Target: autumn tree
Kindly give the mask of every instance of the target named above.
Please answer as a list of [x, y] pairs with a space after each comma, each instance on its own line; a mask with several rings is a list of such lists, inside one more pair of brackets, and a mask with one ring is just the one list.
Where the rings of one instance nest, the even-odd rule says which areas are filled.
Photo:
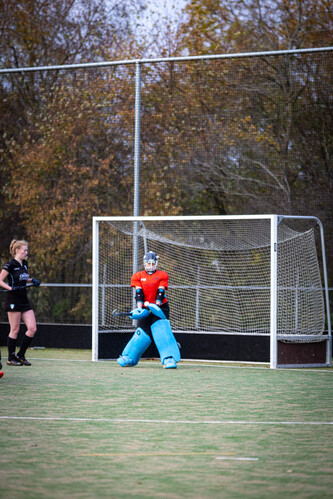
[[[330, 123], [330, 107], [326, 101], [330, 91], [331, 59], [329, 54], [315, 56], [258, 58], [250, 60], [242, 59], [223, 63], [224, 69], [216, 71], [216, 76], [207, 73], [207, 94], [214, 85], [220, 79], [221, 89], [215, 103], [216, 113], [211, 105], [210, 111], [220, 122], [211, 145], [205, 138], [205, 150], [203, 156], [211, 159], [198, 164], [203, 183], [215, 185], [223, 196], [232, 197], [232, 203], [237, 210], [277, 209], [289, 211], [294, 208], [302, 187], [301, 179], [309, 176], [311, 168], [304, 153], [304, 147], [297, 145], [301, 135], [307, 135], [311, 129], [312, 140], [316, 134], [317, 150], [325, 150], [324, 143], [330, 143], [328, 127], [324, 126], [324, 140], [321, 126], [316, 126], [312, 107], [317, 105], [318, 115], [325, 115], [324, 121]], [[188, 19], [183, 26], [182, 40], [184, 49], [189, 53], [199, 50], [203, 53], [249, 52], [288, 49], [328, 45], [333, 17], [327, 1], [316, 2], [308, 0], [268, 2], [250, 0], [227, 2], [216, 0], [192, 0], [186, 8]], [[230, 89], [227, 107], [230, 119], [227, 130], [225, 120], [218, 111], [226, 86]], [[223, 162], [214, 161], [216, 146], [221, 142]], [[230, 143], [236, 143], [232, 148], [222, 144], [226, 129]], [[325, 166], [326, 186], [331, 183]], [[243, 200], [242, 204], [234, 203], [237, 197]], [[327, 164], [327, 158], [322, 158], [321, 164]], [[324, 100], [321, 104], [315, 95]], [[315, 162], [317, 171], [320, 164]], [[308, 105], [311, 111], [308, 115]]]
[[[323, 221], [330, 241], [332, 185], [332, 106], [330, 97], [332, 86], [332, 52], [271, 56], [209, 61], [170, 63], [156, 67], [143, 91], [143, 149], [148, 150], [143, 167], [156, 173], [154, 180], [155, 190], [160, 177], [168, 178], [169, 185], [177, 187], [182, 196], [173, 204], [184, 213], [214, 212], [223, 213], [264, 213], [271, 212], [318, 215]], [[171, 55], [192, 55], [254, 52], [329, 46], [333, 19], [329, 2], [308, 0], [268, 2], [260, 1], [247, 1], [191, 0], [185, 9], [186, 19], [175, 34], [174, 49], [178, 52]]]
[[252, 52], [266, 50], [297, 49], [313, 47], [329, 46], [331, 42], [332, 20], [331, 2], [327, 0], [234, 0], [230, 1], [218, 0], [190, 0], [185, 8], [187, 18], [183, 25], [182, 33], [183, 49], [191, 54], [200, 53]]
[[[13, 68], [57, 65], [113, 59], [126, 52], [133, 42], [133, 15], [142, 8], [141, 2], [115, 2], [103, 0], [0, 0], [0, 65], [4, 68]], [[16, 193], [12, 191], [16, 183], [11, 181], [13, 171], [25, 176], [25, 164], [22, 160], [22, 150], [30, 159], [45, 142], [43, 122], [38, 123], [51, 109], [64, 127], [70, 124], [54, 109], [57, 102], [61, 102], [60, 93], [66, 86], [65, 72], [57, 71], [35, 71], [22, 73], [5, 73], [0, 76], [0, 98], [1, 202], [1, 224], [5, 236], [2, 242], [2, 254], [7, 256], [9, 241], [14, 236], [29, 237], [28, 227], [32, 219], [26, 220]], [[59, 142], [59, 137], [49, 137], [49, 142]], [[68, 93], [64, 89], [64, 98], [68, 98]], [[29, 191], [29, 177], [27, 177], [27, 191]], [[49, 154], [49, 162], [53, 161]]]
[[[204, 140], [205, 147], [199, 167], [202, 183], [214, 185], [230, 201], [228, 210], [253, 212], [272, 210], [302, 212], [309, 208], [307, 201], [310, 191], [314, 188], [323, 194], [317, 196], [318, 206], [313, 205], [312, 211], [316, 213], [322, 198], [326, 199], [326, 211], [319, 210], [326, 219], [330, 203], [332, 181], [331, 174], [331, 121], [332, 111], [329, 97], [332, 86], [332, 58], [330, 52], [319, 54], [242, 59], [222, 62], [216, 71], [207, 72], [207, 78], [202, 72], [202, 79], [207, 81], [207, 94], [220, 79], [220, 90], [215, 95], [215, 111], [212, 105], [209, 112], [221, 126], [214, 126], [217, 132], [210, 142], [207, 136]], [[183, 26], [182, 38], [184, 51], [191, 54], [200, 51], [204, 53], [249, 52], [329, 46], [333, 17], [329, 2], [308, 0], [268, 2], [251, 0], [226, 2], [215, 0], [192, 0], [186, 8], [187, 20]], [[202, 97], [202, 92], [195, 102], [206, 106], [207, 97]], [[225, 100], [225, 87], [230, 89], [228, 101]], [[230, 120], [226, 129], [225, 117], [228, 113]], [[306, 136], [311, 144], [311, 154], [306, 143]], [[229, 138], [229, 147], [225, 140], [226, 132]], [[189, 172], [193, 171], [193, 160]], [[194, 153], [198, 158], [199, 149]], [[226, 101], [227, 107], [222, 109]], [[326, 180], [320, 182], [319, 177]]]
[[[61, 71], [33, 71], [2, 74], [0, 80], [0, 114], [1, 183], [0, 220], [2, 228], [1, 254], [3, 260], [8, 258], [9, 241], [14, 237], [27, 238], [32, 252], [32, 270], [38, 263], [38, 274], [44, 282], [90, 282], [91, 218], [93, 214], [116, 214], [132, 203], [131, 194], [132, 176], [129, 171], [129, 163], [132, 159], [134, 101], [128, 99], [128, 84], [132, 90], [133, 72], [122, 76], [114, 71], [90, 72], [86, 73]], [[77, 0], [6, 0], [0, 4], [2, 15], [0, 22], [0, 66], [7, 68], [49, 66], [123, 58], [128, 55], [133, 45], [134, 16], [143, 8], [141, 1]]]

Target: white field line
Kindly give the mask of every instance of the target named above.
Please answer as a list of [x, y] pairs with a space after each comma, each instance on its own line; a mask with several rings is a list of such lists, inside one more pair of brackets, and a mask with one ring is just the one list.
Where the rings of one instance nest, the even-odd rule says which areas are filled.
[[[190, 456], [216, 456], [217, 452], [137, 452], [133, 453], [83, 453], [78, 456], [85, 457], [161, 457], [167, 457]], [[214, 458], [217, 460], [222, 460], [245, 461], [257, 461], [260, 459], [257, 457], [231, 457], [228, 455], [220, 456]]]
[[92, 363], [92, 361], [91, 360], [83, 359], [67, 359], [61, 358], [63, 359], [57, 358], [34, 358], [29, 356], [29, 360], [38, 361], [44, 361], [51, 362], [49, 361], [64, 362], [77, 362]]
[[[245, 369], [243, 368], [252, 369], [260, 369], [269, 370], [269, 366], [255, 366], [253, 365], [249, 366], [244, 363], [240, 363], [243, 365], [235, 366], [236, 365], [231, 366], [217, 363], [209, 364], [199, 363], [203, 361], [181, 361], [181, 364], [178, 364], [178, 366], [195, 367], [207, 367], [224, 368], [228, 368]], [[49, 361], [66, 362], [80, 362], [96, 364], [90, 360], [82, 359], [71, 359], [49, 358], [34, 358], [29, 356], [29, 360], [38, 361], [44, 361], [51, 362]], [[152, 361], [146, 361], [142, 360], [139, 366], [135, 366], [138, 368], [145, 366], [160, 364], [160, 360]], [[115, 364], [116, 360], [102, 360], [97, 363], [102, 363], [106, 364], [109, 363]], [[116, 368], [120, 369], [117, 363]]]
[[219, 457], [216, 457], [216, 460], [227, 460], [244, 461], [258, 461], [259, 459], [260, 458], [242, 457], [234, 457], [223, 456]]
[[[261, 365], [256, 366], [251, 363], [253, 365], [248, 365], [241, 361], [239, 366], [223, 364], [223, 361], [208, 361], [210, 362], [215, 362], [211, 364], [200, 363], [203, 361], [181, 361], [181, 364], [178, 364], [178, 367], [183, 365], [187, 367], [208, 367], [217, 368], [240, 369], [257, 369], [262, 370], [271, 371], [268, 365], [265, 366]], [[324, 367], [319, 369], [311, 368], [282, 368], [276, 371], [278, 372], [293, 371], [306, 373], [313, 372], [333, 374], [333, 369], [328, 367], [324, 368]], [[51, 362], [49, 361], [66, 362], [80, 362], [96, 364], [90, 360], [82, 359], [71, 359], [49, 358], [37, 358], [29, 357], [29, 360], [38, 361], [44, 361]], [[145, 365], [155, 365], [160, 362], [159, 360], [153, 361], [146, 361], [142, 360], [140, 365], [135, 368]], [[115, 360], [102, 360], [98, 362], [105, 363], [110, 362], [115, 363]], [[120, 368], [117, 363], [117, 368], [121, 369]]]
[[238, 456], [231, 457], [231, 455], [236, 453], [231, 453], [220, 456], [214, 457], [219, 453], [216, 451], [214, 452], [149, 452], [109, 453], [110, 452], [103, 453], [82, 453], [78, 455], [81, 457], [131, 457], [129, 458], [138, 457], [168, 457], [191, 456], [211, 456], [218, 460], [248, 461], [259, 461], [259, 457], [248, 457]]
[[32, 420], [43, 421], [55, 421], [64, 422], [68, 421], [75, 422], [85, 422], [92, 423], [90, 422], [103, 423], [135, 423], [158, 424], [174, 424], [197, 425], [277, 425], [293, 425], [308, 426], [306, 425], [314, 426], [333, 425], [333, 421], [254, 421], [220, 420], [204, 421], [206, 420], [198, 421], [185, 420], [145, 419], [133, 419], [111, 418], [92, 418], [56, 417], [12, 416], [0, 416], [0, 420], [19, 420], [28, 421]]

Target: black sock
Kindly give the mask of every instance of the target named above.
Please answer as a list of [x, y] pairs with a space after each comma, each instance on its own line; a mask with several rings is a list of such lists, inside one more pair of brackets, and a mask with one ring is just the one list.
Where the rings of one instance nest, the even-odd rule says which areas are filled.
[[19, 351], [17, 355], [20, 359], [20, 357], [24, 357], [27, 349], [29, 346], [33, 338], [28, 336], [25, 334]]
[[8, 336], [7, 338], [8, 354], [8, 360], [12, 360], [15, 355], [16, 343], [16, 339], [14, 339]]

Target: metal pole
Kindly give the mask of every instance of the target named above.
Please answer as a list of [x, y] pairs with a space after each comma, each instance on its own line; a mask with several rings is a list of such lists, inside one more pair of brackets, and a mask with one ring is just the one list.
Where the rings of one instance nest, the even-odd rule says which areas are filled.
[[199, 329], [199, 318], [200, 300], [200, 266], [198, 266], [197, 277], [196, 296], [196, 319], [195, 321], [196, 329]]
[[92, 252], [93, 256], [92, 269], [92, 280], [93, 284], [92, 293], [92, 361], [98, 361], [98, 338], [99, 330], [98, 332], [99, 308], [99, 270], [98, 272], [99, 264], [99, 226], [98, 222], [94, 216], [93, 219], [93, 238], [92, 245], [93, 243]]
[[[139, 184], [140, 182], [140, 118], [141, 96], [141, 62], [136, 62], [135, 87], [135, 125], [134, 148], [134, 189], [133, 212], [134, 217], [139, 217], [140, 192]], [[139, 242], [138, 240], [139, 222], [136, 220], [133, 224], [133, 273], [137, 272], [139, 268]], [[133, 304], [135, 302], [133, 294]]]
[[139, 216], [139, 208], [140, 194], [139, 190], [140, 170], [140, 118], [141, 96], [141, 63], [137, 61], [136, 65], [135, 88], [135, 126], [134, 149], [134, 211], [133, 216]]
[[271, 227], [270, 231], [271, 235], [271, 245], [270, 268], [270, 303], [271, 301], [270, 310], [270, 367], [276, 370], [278, 361], [278, 354], [277, 350], [278, 346], [277, 341], [277, 220], [277, 216], [274, 214], [271, 218]]
[[324, 47], [301, 49], [294, 49], [274, 51], [250, 52], [219, 54], [195, 56], [186, 56], [144, 59], [139, 59], [115, 61], [107, 61], [95, 63], [82, 63], [62, 65], [55, 65], [31, 67], [7, 68], [0, 68], [0, 74], [18, 73], [40, 71], [65, 70], [88, 68], [110, 67], [113, 66], [133, 64], [143, 64], [167, 62], [175, 62], [196, 61], [205, 60], [228, 59], [255, 57], [266, 57], [280, 55], [305, 54], [309, 53], [333, 51], [333, 46], [328, 47]]

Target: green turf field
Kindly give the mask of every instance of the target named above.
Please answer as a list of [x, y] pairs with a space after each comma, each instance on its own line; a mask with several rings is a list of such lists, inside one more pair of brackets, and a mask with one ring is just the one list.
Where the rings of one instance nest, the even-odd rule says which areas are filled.
[[236, 498], [327, 498], [333, 496], [333, 382], [333, 369], [271, 370], [264, 366], [210, 363], [181, 362], [177, 370], [164, 370], [158, 361], [141, 361], [136, 368], [122, 368], [114, 362], [91, 362], [91, 351], [55, 350], [28, 350], [27, 355], [33, 367], [14, 367], [3, 365], [4, 376], [0, 381], [0, 442], [0, 499], [15, 498]]

